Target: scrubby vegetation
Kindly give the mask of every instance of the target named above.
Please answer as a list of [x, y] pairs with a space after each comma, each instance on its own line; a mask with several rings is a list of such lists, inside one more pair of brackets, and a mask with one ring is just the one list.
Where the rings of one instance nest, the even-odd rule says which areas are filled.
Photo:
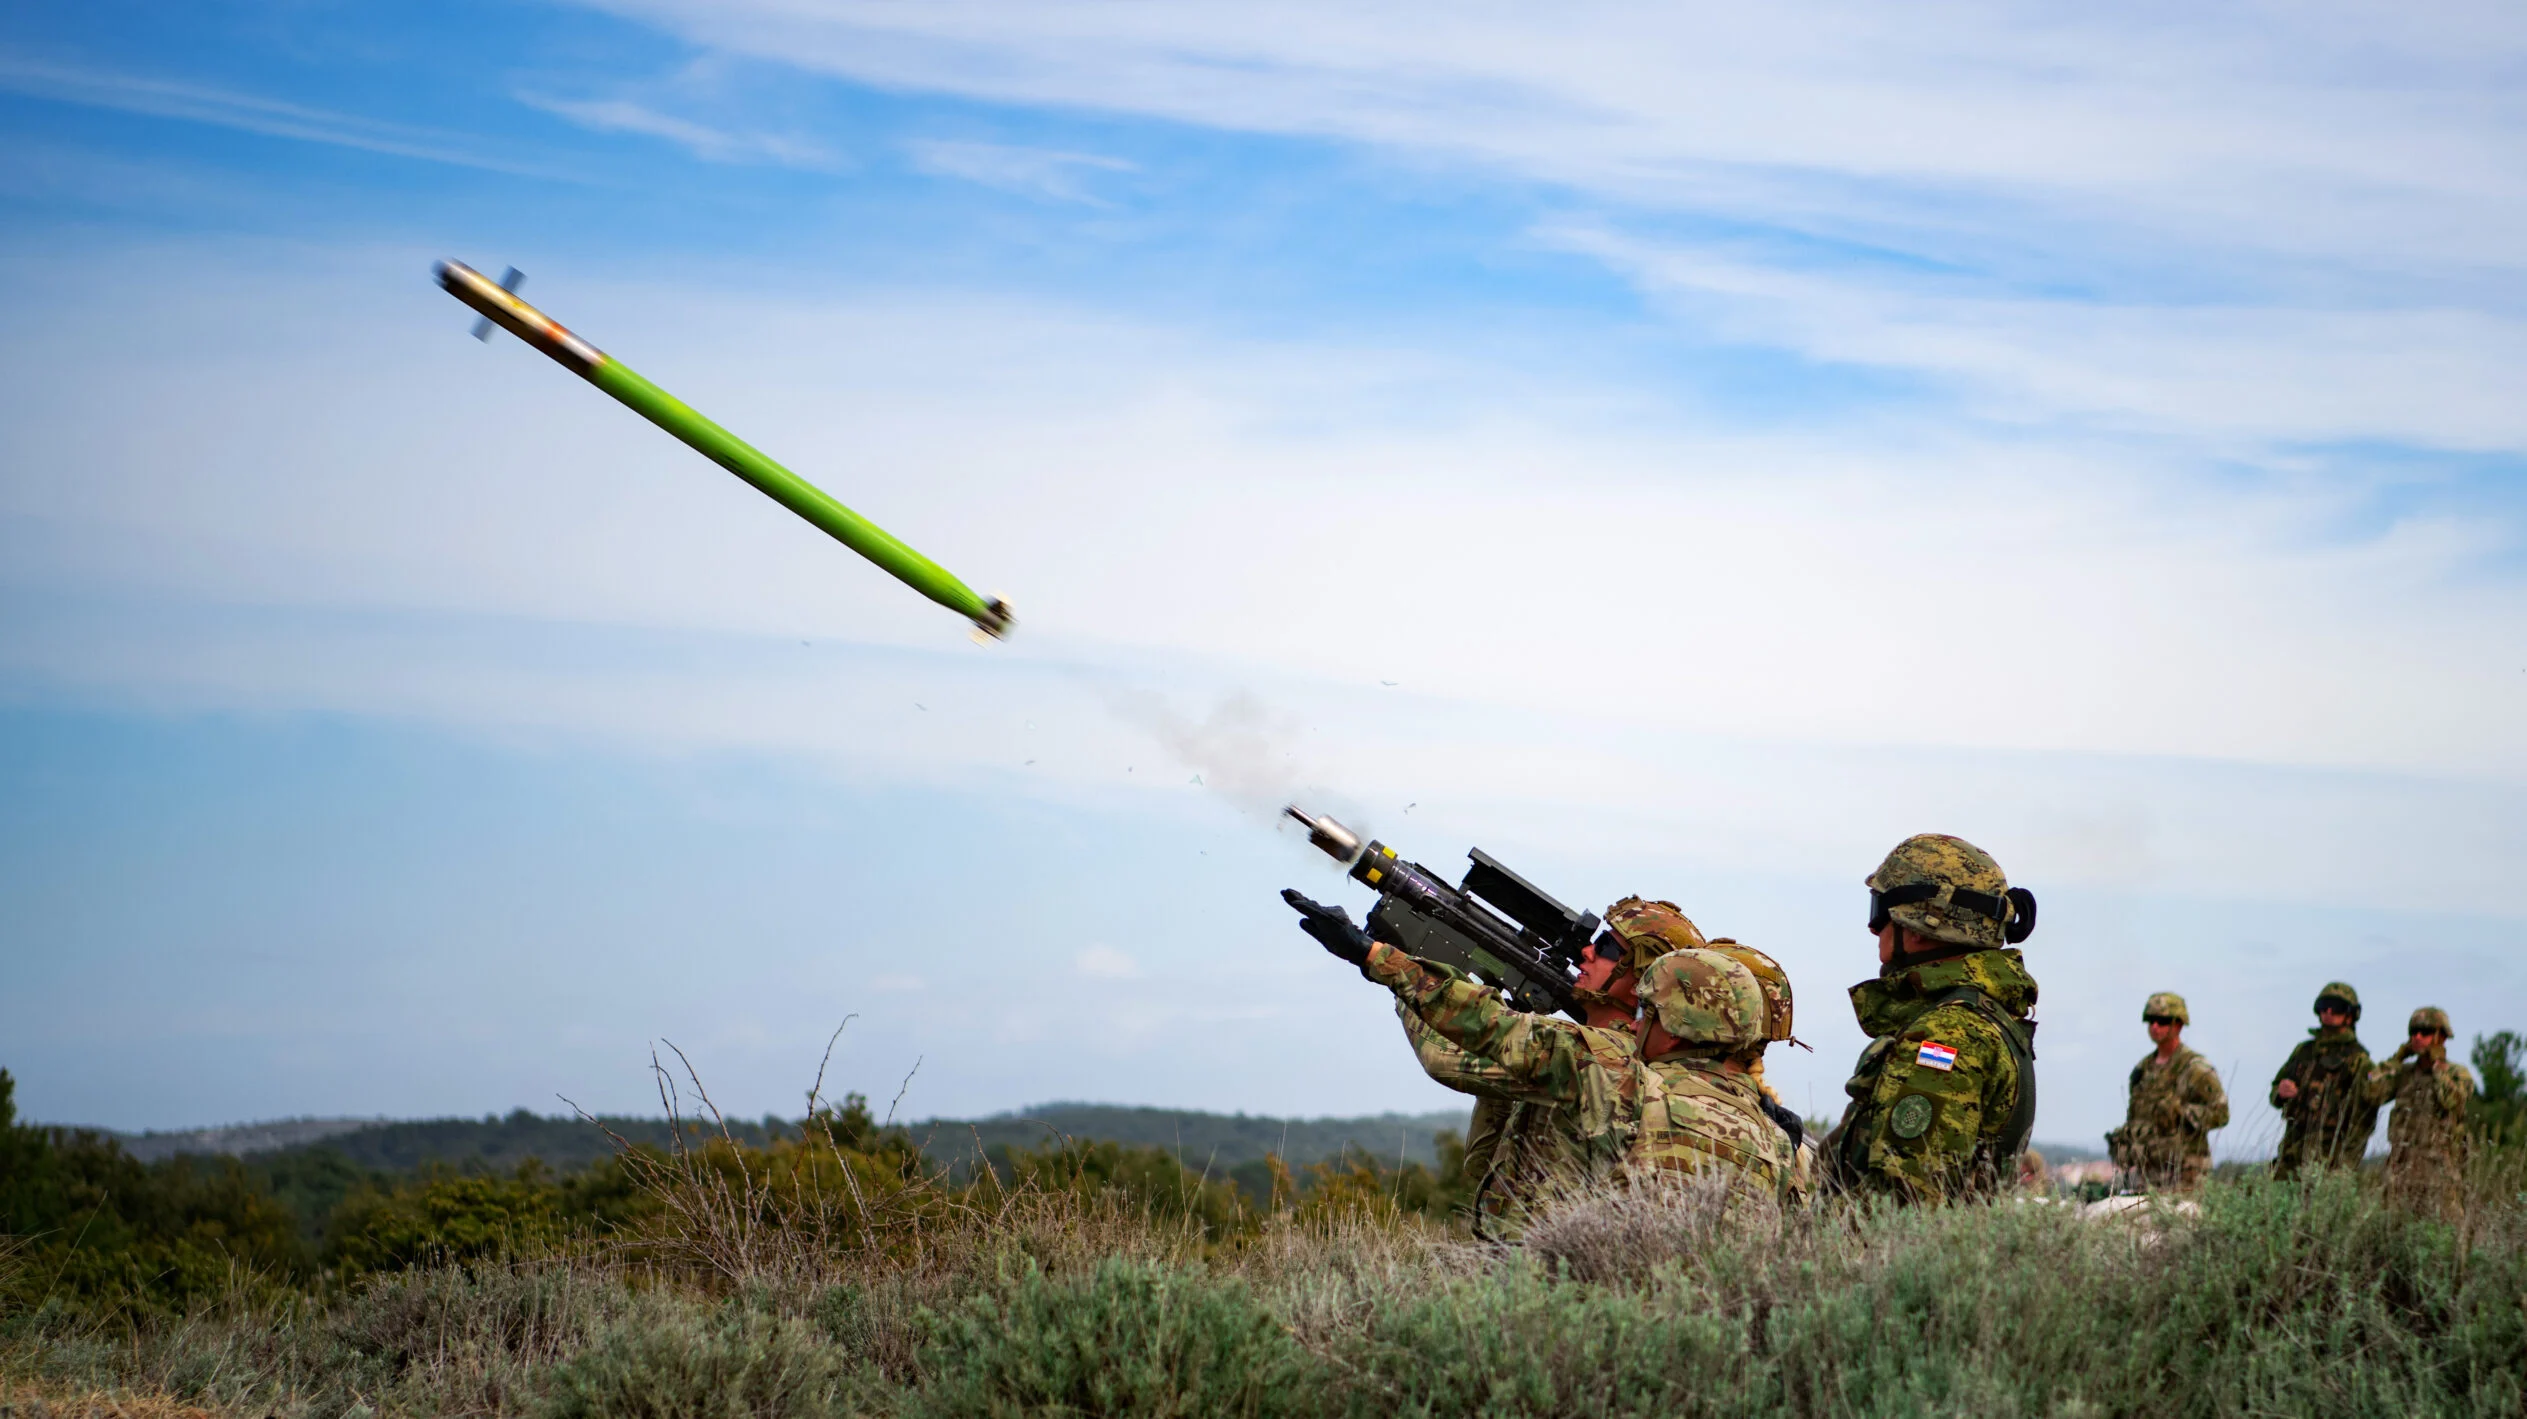
[[1516, 1252], [1475, 1245], [1449, 1219], [1458, 1181], [1446, 1171], [1368, 1163], [1274, 1171], [1260, 1200], [1153, 1151], [1075, 1142], [1021, 1151], [966, 1183], [934, 1175], [904, 1132], [879, 1126], [856, 1098], [756, 1145], [712, 1133], [562, 1178], [533, 1169], [357, 1183], [314, 1233], [237, 1165], [136, 1165], [93, 1141], [13, 1125], [0, 1129], [0, 1202], [12, 1240], [0, 1270], [0, 1404], [25, 1412], [139, 1412], [177, 1404], [233, 1415], [1009, 1415], [2502, 1414], [2527, 1411], [2527, 1179], [2518, 1149], [2482, 1149], [2470, 1207], [2455, 1226], [2397, 1215], [2356, 1175], [2292, 1186], [2252, 1177], [2214, 1187], [2196, 1214], [2099, 1223], [2036, 1200], [1944, 1211], [1813, 1210], [1733, 1233], [1694, 1195], [1607, 1196], [1542, 1223]]

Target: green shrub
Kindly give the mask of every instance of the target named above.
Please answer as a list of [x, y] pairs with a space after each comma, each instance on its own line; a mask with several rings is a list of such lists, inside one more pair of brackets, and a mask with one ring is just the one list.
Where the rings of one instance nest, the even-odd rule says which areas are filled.
[[927, 1417], [1062, 1414], [1109, 1416], [1268, 1416], [1312, 1412], [1310, 1393], [1322, 1387], [1322, 1367], [1297, 1345], [1243, 1284], [1189, 1271], [1110, 1260], [1087, 1276], [1057, 1281], [1031, 1265], [1001, 1294], [976, 1297], [944, 1320], [925, 1359], [929, 1382], [916, 1395], [910, 1412]]
[[555, 1368], [537, 1414], [543, 1419], [806, 1419], [838, 1413], [843, 1377], [835, 1355], [809, 1323], [735, 1301], [704, 1312], [655, 1298], [638, 1313], [604, 1332], [590, 1348]]

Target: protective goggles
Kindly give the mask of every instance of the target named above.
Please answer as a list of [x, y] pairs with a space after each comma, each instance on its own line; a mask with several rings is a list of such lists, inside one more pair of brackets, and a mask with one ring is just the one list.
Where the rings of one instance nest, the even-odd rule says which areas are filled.
[[[2036, 909], [2034, 894], [2023, 888], [2009, 888], [2004, 895], [1986, 894], [1963, 888], [1948, 889], [1948, 906], [1981, 915], [2004, 925], [2004, 938], [2012, 945], [2023, 941], [2033, 932]], [[1891, 909], [1937, 899], [1943, 889], [1938, 883], [1920, 882], [1881, 891], [1871, 889], [1868, 928], [1872, 933], [1883, 931], [1891, 923]]]
[[2161, 1026], [2178, 1026], [2184, 1023], [2176, 1017], [2167, 1015], [2144, 1015], [2145, 1024]]

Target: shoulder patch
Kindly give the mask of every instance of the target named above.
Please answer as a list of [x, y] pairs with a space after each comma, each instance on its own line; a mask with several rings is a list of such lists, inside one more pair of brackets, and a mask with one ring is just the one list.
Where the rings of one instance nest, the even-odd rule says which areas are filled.
[[1908, 1141], [1919, 1137], [1928, 1130], [1935, 1117], [1936, 1109], [1929, 1097], [1916, 1093], [1908, 1093], [1899, 1099], [1892, 1110], [1889, 1119], [1890, 1131], [1897, 1137]]
[[1943, 1071], [1953, 1070], [1957, 1057], [1957, 1050], [1953, 1047], [1937, 1041], [1925, 1040], [1917, 1048], [1916, 1063], [1922, 1067]]

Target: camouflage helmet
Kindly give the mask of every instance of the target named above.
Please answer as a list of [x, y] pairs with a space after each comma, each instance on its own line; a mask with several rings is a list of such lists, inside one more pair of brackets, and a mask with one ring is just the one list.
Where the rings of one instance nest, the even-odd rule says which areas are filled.
[[2023, 940], [2033, 928], [2036, 908], [2032, 894], [2010, 887], [1996, 860], [1962, 838], [1942, 834], [1918, 834], [1900, 843], [1865, 881], [1872, 894], [1872, 931], [1891, 921], [1921, 937], [1971, 949], [1991, 949]]
[[2145, 1003], [2143, 1017], [2145, 1021], [2154, 1018], [2172, 1018], [2180, 1025], [2189, 1025], [2190, 1021], [2186, 1003], [2182, 996], [2173, 992], [2160, 992], [2152, 994]]
[[2448, 1014], [2440, 1007], [2423, 1007], [2414, 1011], [2408, 1020], [2408, 1035], [2422, 1032], [2426, 1030], [2436, 1034], [2444, 1041], [2453, 1037], [2453, 1028]]
[[1604, 924], [1626, 948], [1625, 966], [1637, 974], [1660, 956], [1676, 950], [1701, 948], [1707, 944], [1704, 936], [1674, 903], [1630, 896], [1613, 903], [1604, 914]]
[[1732, 1052], [1760, 1046], [1766, 1042], [1767, 1007], [1762, 987], [1751, 970], [1731, 957], [1709, 949], [1684, 949], [1658, 956], [1641, 974], [1640, 994], [1666, 1032], [1684, 1044], [1716, 1047]]
[[1766, 1001], [1766, 1040], [1771, 1041], [1790, 1041], [1793, 1036], [1793, 995], [1789, 978], [1779, 963], [1763, 951], [1725, 937], [1711, 940], [1709, 949], [1728, 956], [1746, 967], [1756, 978]]
[[2346, 982], [2336, 981], [2324, 985], [2318, 994], [2313, 1008], [2320, 1011], [2329, 1008], [2343, 1010], [2355, 1023], [2361, 1016], [2361, 1005], [2355, 989]]

